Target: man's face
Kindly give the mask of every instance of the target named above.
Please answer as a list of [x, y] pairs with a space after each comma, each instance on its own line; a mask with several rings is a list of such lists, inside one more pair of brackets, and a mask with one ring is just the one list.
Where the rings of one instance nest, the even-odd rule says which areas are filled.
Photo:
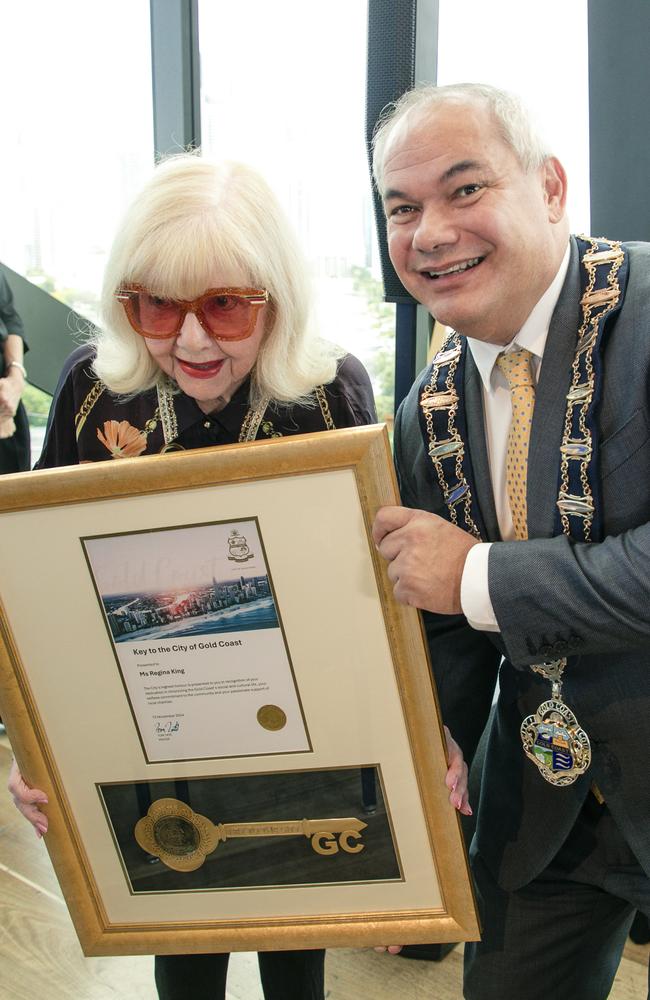
[[540, 169], [525, 173], [511, 149], [502, 141], [488, 112], [476, 106], [453, 104], [406, 116], [388, 140], [384, 158], [384, 196], [390, 257], [404, 286], [437, 320], [467, 336], [501, 345], [511, 341], [554, 278], [567, 245], [568, 229], [564, 218], [565, 174], [559, 162], [551, 158]]

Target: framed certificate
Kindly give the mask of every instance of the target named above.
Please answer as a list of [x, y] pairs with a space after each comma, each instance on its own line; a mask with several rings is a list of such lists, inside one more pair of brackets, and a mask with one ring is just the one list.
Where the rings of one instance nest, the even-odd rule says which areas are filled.
[[444, 741], [418, 612], [397, 605], [369, 532], [378, 507], [399, 502], [385, 428], [366, 427], [3, 477], [0, 509], [4, 568], [0, 582], [0, 707], [19, 766], [29, 783], [48, 792], [46, 844], [86, 955], [257, 950], [476, 940], [478, 926], [458, 818], [447, 800]]

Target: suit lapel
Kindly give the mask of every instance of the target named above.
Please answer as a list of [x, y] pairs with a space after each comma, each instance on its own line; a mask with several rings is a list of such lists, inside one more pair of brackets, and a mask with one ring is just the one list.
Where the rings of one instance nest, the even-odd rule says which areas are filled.
[[487, 540], [500, 540], [500, 536], [492, 487], [487, 450], [485, 430], [481, 378], [472, 356], [471, 351], [467, 348], [464, 387], [467, 424], [468, 444], [475, 489], [477, 494], [476, 498], [487, 534]]
[[566, 396], [571, 384], [571, 366], [574, 355], [580, 319], [580, 292], [578, 251], [575, 240], [571, 237], [571, 255], [566, 278], [551, 320], [537, 389], [528, 460], [527, 502], [529, 537], [552, 537], [553, 533], [557, 498], [560, 452], [566, 408]]

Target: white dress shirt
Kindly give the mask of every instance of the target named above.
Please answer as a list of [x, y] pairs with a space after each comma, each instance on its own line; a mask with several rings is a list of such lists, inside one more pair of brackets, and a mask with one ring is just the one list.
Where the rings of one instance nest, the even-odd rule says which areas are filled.
[[[499, 353], [525, 348], [531, 352], [533, 377], [538, 382], [551, 318], [559, 297], [569, 264], [570, 250], [568, 245], [562, 262], [552, 283], [536, 304], [523, 326], [510, 344], [505, 347], [468, 338], [467, 343], [481, 377], [487, 451], [497, 518], [502, 541], [509, 541], [515, 538], [506, 485], [506, 462], [507, 444], [511, 420], [511, 394], [505, 377], [495, 363]], [[470, 625], [478, 630], [499, 631], [488, 588], [488, 560], [491, 543], [481, 543], [470, 549], [463, 572], [461, 584], [461, 605]]]

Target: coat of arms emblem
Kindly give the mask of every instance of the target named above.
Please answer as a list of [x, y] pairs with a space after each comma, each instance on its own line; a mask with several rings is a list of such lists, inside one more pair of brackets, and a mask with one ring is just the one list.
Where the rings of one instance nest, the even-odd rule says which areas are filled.
[[239, 533], [237, 529], [233, 529], [228, 540], [229, 552], [228, 560], [241, 563], [253, 558], [253, 554], [247, 544], [246, 538]]

